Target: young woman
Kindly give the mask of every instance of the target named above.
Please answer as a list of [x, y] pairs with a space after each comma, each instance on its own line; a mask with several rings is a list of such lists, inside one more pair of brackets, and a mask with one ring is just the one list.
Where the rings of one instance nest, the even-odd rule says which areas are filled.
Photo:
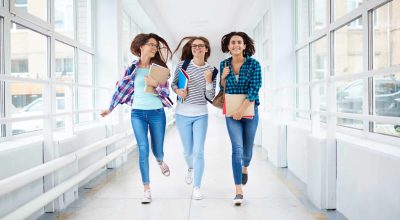
[[[141, 203], [146, 204], [152, 201], [150, 189], [149, 168], [149, 151], [148, 130], [150, 130], [151, 144], [152, 152], [165, 176], [169, 176], [170, 172], [169, 168], [163, 160], [164, 156], [163, 149], [166, 121], [165, 113], [163, 107], [171, 107], [172, 104], [168, 97], [169, 95], [168, 82], [162, 85], [148, 76], [149, 68], [152, 63], [167, 67], [166, 62], [171, 51], [166, 41], [156, 34], [151, 33], [149, 34], [138, 34], [133, 40], [131, 44], [131, 53], [140, 58], [132, 63], [125, 72], [125, 76], [118, 83], [110, 105], [108, 109], [101, 112], [101, 116], [106, 116], [119, 104], [125, 103], [132, 105], [131, 118], [131, 122], [138, 146], [139, 156], [139, 163], [142, 180], [144, 187], [144, 196]], [[145, 85], [149, 85], [155, 87], [154, 91], [157, 95], [144, 92]]]
[[[176, 125], [179, 132], [184, 149], [184, 156], [188, 167], [185, 178], [186, 184], [191, 184], [193, 180], [193, 174], [194, 172], [193, 195], [193, 199], [202, 199], [202, 195], [200, 189], [202, 176], [204, 169], [204, 146], [208, 123], [207, 97], [210, 101], [215, 96], [215, 79], [213, 82], [212, 72], [213, 68], [206, 62], [211, 53], [209, 41], [203, 37], [186, 37], [181, 40], [175, 52], [179, 49], [182, 42], [187, 41], [182, 48], [181, 62], [178, 64], [173, 81], [171, 85], [173, 90], [183, 101], [178, 103], [176, 109]], [[186, 61], [187, 66], [185, 68], [189, 78], [188, 84], [186, 89], [178, 89], [178, 72]]]
[[[226, 88], [226, 94], [247, 94], [246, 98], [243, 102], [239, 110], [233, 113], [232, 117], [226, 117], [226, 123], [232, 146], [232, 167], [236, 191], [236, 195], [233, 201], [235, 205], [241, 205], [243, 200], [243, 194], [242, 185], [246, 185], [248, 178], [248, 173], [247, 169], [251, 160], [255, 135], [258, 123], [258, 111], [257, 107], [260, 103], [258, 94], [262, 83], [261, 78], [262, 77], [260, 62], [250, 57], [255, 53], [254, 42], [245, 32], [233, 32], [224, 35], [221, 41], [221, 48], [224, 53], [229, 52], [232, 56], [220, 63], [221, 77], [221, 89]], [[243, 118], [243, 112], [250, 106], [255, 101], [254, 118]]]

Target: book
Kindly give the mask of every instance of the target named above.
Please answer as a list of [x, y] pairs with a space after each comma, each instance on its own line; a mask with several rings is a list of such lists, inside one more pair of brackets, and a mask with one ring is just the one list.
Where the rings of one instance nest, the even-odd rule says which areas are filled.
[[[239, 109], [243, 103], [247, 96], [247, 94], [225, 94], [225, 113], [227, 117], [232, 117], [232, 113], [233, 113]], [[252, 118], [254, 115], [254, 102], [251, 102], [251, 105], [245, 110], [243, 114], [243, 118]]]
[[[178, 71], [178, 86], [177, 84], [178, 88], [178, 89], [182, 89], [186, 90], [187, 88], [188, 83], [189, 79], [189, 75], [181, 68], [179, 68]], [[178, 100], [181, 102], [183, 102], [183, 99], [182, 98], [178, 96]]]
[[[169, 69], [167, 68], [154, 63], [153, 63], [150, 65], [148, 77], [149, 76], [160, 84], [165, 84], [169, 77], [170, 73]], [[153, 86], [146, 85], [145, 88], [145, 92], [153, 94], [155, 94]]]

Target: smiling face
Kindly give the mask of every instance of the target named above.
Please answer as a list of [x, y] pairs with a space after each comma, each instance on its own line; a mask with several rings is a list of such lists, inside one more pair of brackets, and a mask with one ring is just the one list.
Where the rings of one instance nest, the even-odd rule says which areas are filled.
[[208, 49], [204, 41], [200, 40], [201, 39], [197, 39], [192, 42], [191, 47], [192, 53], [195, 58], [199, 58], [204, 59], [205, 55], [208, 51]]
[[157, 41], [153, 38], [149, 38], [147, 42], [143, 45], [140, 48], [141, 56], [146, 56], [150, 58], [153, 58], [157, 52], [159, 47], [159, 45]]
[[242, 37], [237, 35], [233, 35], [235, 36], [232, 36], [229, 42], [228, 48], [231, 55], [243, 55], [243, 52], [246, 48], [246, 44], [245, 46], [244, 41]]

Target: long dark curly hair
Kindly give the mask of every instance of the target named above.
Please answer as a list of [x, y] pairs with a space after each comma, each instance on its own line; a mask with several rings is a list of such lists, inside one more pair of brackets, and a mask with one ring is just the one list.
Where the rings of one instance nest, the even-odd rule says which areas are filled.
[[239, 36], [243, 38], [244, 43], [246, 46], [245, 50], [243, 51], [244, 55], [243, 53], [244, 56], [248, 55], [251, 56], [255, 54], [255, 51], [254, 40], [247, 35], [246, 33], [242, 32], [230, 32], [230, 33], [223, 36], [221, 40], [221, 48], [222, 52], [226, 53], [229, 52], [228, 46], [231, 38], [234, 36]]
[[180, 59], [181, 60], [193, 59], [192, 48], [191, 49], [192, 43], [196, 40], [200, 40], [204, 42], [205, 46], [208, 50], [205, 54], [205, 56], [204, 58], [206, 62], [211, 53], [211, 50], [209, 41], [207, 38], [200, 36], [187, 36], [189, 37], [184, 37], [180, 42], [177, 47], [173, 53], [174, 54], [178, 51], [181, 46], [182, 43], [186, 41], [187, 41], [182, 48], [182, 53]]

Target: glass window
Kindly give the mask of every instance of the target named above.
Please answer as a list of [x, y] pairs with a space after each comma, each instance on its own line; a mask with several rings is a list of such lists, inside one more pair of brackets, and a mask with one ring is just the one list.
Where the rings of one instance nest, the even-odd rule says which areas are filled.
[[[296, 104], [297, 109], [302, 110], [310, 110], [310, 97], [309, 86], [302, 86], [298, 88], [297, 89], [297, 106]], [[310, 119], [310, 115], [309, 113], [299, 112], [297, 113], [297, 117], [308, 119]]]
[[124, 65], [128, 65], [130, 62], [130, 53], [131, 55], [130, 48], [130, 40], [131, 40], [129, 36], [130, 34], [130, 18], [124, 11], [122, 14], [122, 48], [124, 48], [123, 51], [123, 61]]
[[334, 32], [334, 72], [335, 76], [342, 75], [346, 75], [355, 73], [359, 73], [363, 71], [363, 40], [362, 29], [355, 29], [351, 28], [352, 24], [361, 22], [361, 17], [355, 20], [340, 28]]
[[54, 21], [55, 31], [61, 34], [71, 38], [74, 39], [74, 23], [73, 4], [73, 0], [55, 0], [54, 3]]
[[357, 8], [361, 5], [363, 1], [361, 0], [334, 0], [334, 16], [335, 20], [347, 14]]
[[[366, 89], [364, 93], [364, 81], [360, 79], [353, 81], [341, 82], [336, 84], [337, 107], [337, 111], [340, 112], [347, 113], [362, 114], [363, 101], [363, 97], [366, 93]], [[360, 129], [362, 129], [363, 125], [362, 121], [342, 118], [338, 118], [338, 125]]]
[[47, 0], [34, 0], [36, 1], [30, 0], [31, 1], [25, 0], [15, 0], [14, 6], [27, 12], [32, 15], [37, 17], [45, 21], [47, 21]]
[[308, 10], [308, 0], [296, 0], [296, 42], [299, 43], [304, 41], [308, 38], [309, 34], [309, 23], [308, 15], [309, 17]]
[[[6, 85], [10, 87], [11, 95], [11, 104], [10, 108], [11, 117], [25, 117], [30, 116], [39, 115], [43, 114], [43, 87], [42, 85], [26, 83], [16, 83], [6, 83]], [[14, 135], [34, 131], [43, 129], [43, 119], [34, 119], [34, 120], [15, 122], [11, 123], [12, 130], [12, 134]]]
[[90, 0], [78, 0], [77, 3], [77, 7], [78, 13], [77, 11], [78, 17], [78, 38], [80, 42], [88, 46], [92, 46], [92, 10], [91, 4], [92, 6], [92, 1]]
[[[378, 76], [373, 78], [373, 85], [374, 90], [373, 101], [373, 114], [375, 115], [395, 117], [400, 117], [400, 73], [387, 76]], [[374, 123], [374, 132], [392, 135], [396, 136], [400, 136], [400, 125], [390, 124]]]
[[56, 41], [55, 44], [55, 79], [62, 81], [69, 82], [74, 82], [75, 77], [74, 64], [74, 48], [58, 41]]
[[31, 78], [38, 79], [43, 79], [47, 78], [48, 72], [48, 56], [47, 37], [43, 35], [31, 30], [17, 24], [13, 23], [11, 30], [11, 39], [10, 43], [11, 51], [11, 75], [21, 77]]
[[324, 37], [316, 41], [311, 44], [311, 73], [312, 79], [316, 79], [321, 80], [326, 78], [328, 74], [327, 69], [328, 71], [328, 44], [327, 39], [328, 38]]
[[[93, 92], [91, 88], [87, 88], [79, 87], [77, 89], [77, 94], [76, 98], [77, 108], [78, 111], [87, 110], [91, 110], [94, 108], [93, 99]], [[81, 113], [76, 117], [75, 118], [75, 123], [80, 123], [89, 121], [93, 120], [93, 113]]]
[[92, 85], [93, 83], [93, 72], [92, 55], [82, 51], [79, 51], [78, 72], [78, 83], [83, 84]]
[[312, 11], [311, 20], [311, 30], [313, 34], [316, 30], [320, 30], [326, 27], [327, 23], [327, 12], [329, 0], [313, 0], [311, 1], [312, 7], [311, 13]]
[[311, 81], [309, 79], [309, 47], [307, 46], [297, 51], [296, 57], [297, 67], [297, 83], [303, 83]]
[[400, 50], [397, 48], [400, 48], [400, 19], [399, 15], [400, 7], [400, 0], [394, 0], [373, 11], [373, 17], [375, 22], [373, 30], [373, 69], [380, 69], [400, 64]]

